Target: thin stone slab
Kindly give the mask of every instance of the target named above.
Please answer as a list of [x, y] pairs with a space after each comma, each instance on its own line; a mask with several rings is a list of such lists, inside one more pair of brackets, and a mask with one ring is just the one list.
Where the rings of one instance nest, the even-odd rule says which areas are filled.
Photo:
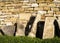
[[40, 16], [42, 15], [38, 14], [37, 14], [36, 18], [33, 24], [33, 26], [30, 33], [29, 33], [28, 37], [36, 37], [36, 31], [37, 27], [35, 26], [37, 26], [37, 22], [40, 21], [41, 16], [40, 18]]
[[54, 37], [54, 25], [53, 24], [55, 17], [46, 17], [44, 29], [43, 35], [43, 39], [52, 38]]

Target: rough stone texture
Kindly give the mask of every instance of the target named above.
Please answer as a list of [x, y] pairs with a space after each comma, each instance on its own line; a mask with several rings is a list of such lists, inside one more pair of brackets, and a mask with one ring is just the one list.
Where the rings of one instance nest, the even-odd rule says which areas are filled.
[[55, 17], [46, 17], [44, 29], [43, 35], [43, 39], [52, 38], [54, 37], [54, 25], [53, 24]]
[[[12, 25], [17, 22], [18, 25], [17, 25], [18, 27], [17, 27], [17, 32], [16, 35], [22, 36], [23, 35], [24, 36], [25, 27], [28, 21], [29, 21], [30, 16], [33, 16], [34, 14], [33, 13], [36, 13], [37, 15], [39, 14], [43, 16], [39, 16], [38, 18], [36, 17], [36, 19], [33, 25], [32, 31], [31, 29], [30, 36], [35, 37], [35, 33], [36, 33], [36, 24], [37, 24], [37, 22], [39, 21], [38, 19], [40, 19], [41, 22], [43, 20], [47, 22], [45, 23], [45, 27], [50, 28], [52, 29], [53, 27], [50, 27], [52, 25], [52, 23], [51, 24], [49, 24], [50, 22], [48, 22], [46, 21], [46, 17], [50, 18], [49, 17], [51, 17], [54, 18], [54, 16], [58, 16], [59, 17], [60, 16], [60, 0], [0, 0], [0, 25], [1, 27], [5, 27], [7, 29], [7, 31], [4, 31], [7, 34], [6, 32], [10, 30], [7, 29], [7, 27], [11, 28], [8, 26], [8, 23], [9, 25]], [[58, 19], [59, 25], [60, 25], [60, 19]], [[45, 34], [45, 30], [44, 30], [44, 34]], [[48, 35], [49, 38], [51, 37]], [[1, 1], [4, 1], [4, 2], [1, 2]], [[54, 20], [51, 20], [51, 22]], [[46, 26], [46, 23], [48, 26]], [[47, 30], [46, 28], [43, 28]], [[6, 3], [5, 1], [7, 1]], [[11, 1], [13, 1], [12, 3]], [[42, 18], [40, 19], [40, 17]], [[53, 31], [52, 34], [53, 34]], [[13, 23], [11, 24], [11, 23]], [[50, 26], [48, 27], [48, 26]], [[4, 28], [3, 29], [4, 30]], [[31, 15], [32, 14], [32, 15]], [[36, 22], [36, 23], [35, 22]], [[49, 30], [49, 29], [48, 29]], [[49, 32], [48, 32], [49, 33]], [[10, 34], [10, 33], [9, 33]], [[45, 37], [45, 36], [44, 37]]]
[[12, 36], [14, 35], [15, 30], [15, 26], [5, 26], [1, 27], [1, 28], [5, 35]]

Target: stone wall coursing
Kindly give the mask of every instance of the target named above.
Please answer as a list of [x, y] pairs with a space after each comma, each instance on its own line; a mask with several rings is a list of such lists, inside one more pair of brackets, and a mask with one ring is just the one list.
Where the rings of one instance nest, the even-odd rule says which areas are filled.
[[[48, 24], [48, 22], [46, 22], [46, 19], [48, 17], [49, 18], [49, 17], [52, 17], [52, 18], [57, 16], [58, 18], [60, 17], [60, 1], [59, 0], [34, 0], [33, 1], [31, 0], [29, 1], [29, 0], [24, 1], [24, 0], [13, 0], [13, 1], [9, 1], [9, 0], [4, 1], [2, 0], [0, 1], [0, 27], [8, 26], [6, 27], [7, 31], [4, 30], [5, 28], [3, 28], [3, 29], [1, 28], [7, 35], [12, 35], [9, 33], [10, 30], [9, 30], [10, 28], [7, 28], [7, 27], [12, 26], [14, 27], [14, 24], [17, 23], [17, 32], [16, 32], [16, 36], [25, 36], [24, 31], [25, 31], [25, 28], [31, 16], [33, 16], [34, 15], [35, 16], [36, 15], [36, 19], [35, 19], [35, 22], [33, 23], [33, 26], [31, 31], [30, 34], [28, 36], [30, 35], [31, 37], [35, 37], [35, 33], [36, 33], [36, 25], [38, 21], [45, 21], [46, 23], [45, 24]], [[51, 38], [50, 35], [43, 35], [44, 38], [44, 40], [45, 38]], [[48, 31], [46, 30], [46, 32], [45, 31], [46, 28], [49, 28], [46, 25], [44, 29], [44, 33], [43, 34], [45, 34]], [[52, 28], [50, 28], [51, 30], [54, 33], [54, 30]], [[11, 31], [12, 31], [12, 33], [14, 33], [14, 31], [12, 31], [12, 28]], [[37, 17], [40, 14], [40, 16], [39, 17]], [[54, 37], [54, 34], [53, 35], [52, 37]], [[37, 19], [40, 19], [40, 20]], [[22, 28], [22, 27], [24, 27]], [[13, 29], [14, 30], [14, 28]], [[32, 34], [34, 34], [32, 35]], [[51, 21], [52, 21], [52, 20]], [[59, 21], [59, 20], [58, 20]], [[35, 22], [36, 22], [36, 23]], [[60, 23], [60, 22], [59, 22]], [[50, 30], [49, 31], [50, 31]], [[51, 33], [52, 34], [52, 33]]]

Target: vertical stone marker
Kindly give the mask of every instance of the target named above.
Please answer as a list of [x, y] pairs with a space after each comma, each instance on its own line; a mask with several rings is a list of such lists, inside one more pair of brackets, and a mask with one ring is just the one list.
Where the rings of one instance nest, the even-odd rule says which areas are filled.
[[41, 15], [39, 14], [37, 14], [36, 18], [33, 24], [33, 26], [30, 33], [29, 33], [28, 37], [36, 37], [36, 32], [37, 26], [37, 22], [40, 21]]
[[43, 39], [46, 39], [49, 38], [47, 39], [52, 38], [54, 37], [54, 24], [53, 24], [55, 17], [46, 17], [44, 29], [43, 35]]
[[25, 28], [27, 24], [27, 23], [29, 20], [31, 16], [31, 14], [29, 13], [21, 13], [19, 16], [17, 24], [17, 29], [16, 36], [25, 36]]

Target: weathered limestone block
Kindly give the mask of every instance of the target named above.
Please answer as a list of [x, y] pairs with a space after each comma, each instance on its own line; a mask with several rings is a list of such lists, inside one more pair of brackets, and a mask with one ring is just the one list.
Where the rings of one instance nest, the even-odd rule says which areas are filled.
[[60, 15], [60, 11], [56, 11], [56, 15]]
[[46, 11], [50, 11], [50, 7], [44, 7], [44, 9], [42, 10]]
[[60, 7], [60, 3], [55, 5], [58, 7]]
[[29, 20], [31, 16], [31, 14], [29, 13], [21, 13], [19, 16], [17, 23], [17, 29], [16, 36], [25, 36], [25, 28], [27, 24], [27, 23]]
[[36, 0], [28, 0], [31, 2], [36, 2]]
[[32, 9], [34, 8], [25, 8], [25, 10], [30, 11], [34, 10]]
[[52, 11], [59, 11], [59, 8], [51, 8]]
[[46, 19], [44, 29], [43, 35], [43, 39], [52, 38], [54, 37], [54, 25], [53, 24], [55, 17], [46, 17]]
[[39, 10], [43, 10], [43, 7], [35, 7], [34, 10], [39, 11]]
[[2, 26], [1, 29], [5, 35], [12, 36], [14, 35], [15, 30], [15, 26], [11, 25], [7, 25], [9, 26]]
[[36, 37], [36, 31], [37, 27], [35, 26], [37, 26], [37, 22], [40, 21], [41, 16], [40, 18], [40, 16], [42, 15], [38, 14], [37, 14], [36, 18], [33, 24], [33, 26], [30, 33], [29, 33], [28, 37]]
[[46, 2], [53, 2], [53, 0], [46, 0]]
[[44, 2], [46, 1], [44, 0], [37, 0], [37, 3]]
[[49, 2], [48, 7], [56, 7], [56, 4], [54, 3], [50, 3]]
[[46, 3], [39, 3], [39, 7], [47, 7], [49, 5]]
[[38, 3], [33, 3], [32, 2], [31, 7], [38, 7]]

